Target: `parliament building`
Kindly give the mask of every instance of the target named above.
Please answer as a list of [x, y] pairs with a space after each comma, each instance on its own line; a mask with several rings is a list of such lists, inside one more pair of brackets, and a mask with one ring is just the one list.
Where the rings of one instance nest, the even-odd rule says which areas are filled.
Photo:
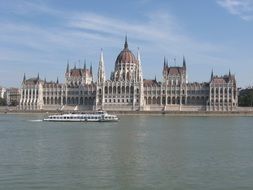
[[128, 46], [128, 42], [126, 37], [123, 49], [116, 58], [114, 70], [111, 74], [110, 79], [106, 79], [105, 70], [105, 65], [103, 55], [103, 51], [101, 51], [98, 68], [97, 76], [97, 80], [93, 80], [93, 73], [92, 66], [86, 69], [86, 64], [81, 68], [74, 67], [70, 68], [69, 62], [67, 65], [64, 83], [59, 83], [58, 79], [54, 82], [50, 82], [45, 80], [41, 80], [39, 76], [27, 79], [25, 75], [23, 79], [20, 91], [21, 95], [19, 107], [22, 110], [52, 110], [73, 111], [96, 110], [119, 111], [235, 111], [238, 105], [238, 92], [235, 77], [230, 72], [226, 75], [222, 76], [215, 76], [212, 71], [209, 82], [200, 83], [196, 82], [192, 83], [187, 82], [187, 69], [185, 57], [183, 59], [182, 66], [170, 66], [165, 58], [164, 60], [162, 74], [162, 81], [144, 79], [142, 69], [141, 57], [139, 51], [135, 56], [130, 50]]

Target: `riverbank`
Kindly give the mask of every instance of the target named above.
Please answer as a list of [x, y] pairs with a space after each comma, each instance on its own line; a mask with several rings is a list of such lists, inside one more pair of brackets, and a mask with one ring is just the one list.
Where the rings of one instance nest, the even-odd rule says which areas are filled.
[[[159, 115], [178, 116], [253, 116], [253, 111], [244, 110], [240, 109], [239, 111], [225, 112], [220, 112], [211, 111], [213, 112], [207, 111], [108, 111], [108, 113], [119, 115]], [[19, 110], [12, 108], [5, 108], [1, 107], [0, 110], [0, 114], [46, 114], [44, 115], [52, 114], [56, 114], [69, 113], [72, 111], [67, 111], [61, 112], [63, 111], [49, 110], [37, 110], [29, 111]]]

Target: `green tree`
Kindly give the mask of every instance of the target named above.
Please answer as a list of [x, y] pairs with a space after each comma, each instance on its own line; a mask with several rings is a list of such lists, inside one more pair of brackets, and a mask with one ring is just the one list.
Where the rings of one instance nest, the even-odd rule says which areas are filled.
[[241, 90], [238, 98], [238, 102], [239, 106], [248, 107], [253, 107], [253, 89], [245, 89]]
[[7, 105], [6, 100], [0, 97], [0, 106], [6, 106]]

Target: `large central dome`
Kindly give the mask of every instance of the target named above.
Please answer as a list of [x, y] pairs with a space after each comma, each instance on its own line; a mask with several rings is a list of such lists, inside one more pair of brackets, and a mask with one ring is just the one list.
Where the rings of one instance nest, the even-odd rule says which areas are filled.
[[120, 63], [133, 63], [138, 64], [138, 62], [134, 55], [128, 48], [127, 38], [126, 36], [125, 41], [124, 48], [120, 53], [117, 58], [115, 63], [117, 64]]

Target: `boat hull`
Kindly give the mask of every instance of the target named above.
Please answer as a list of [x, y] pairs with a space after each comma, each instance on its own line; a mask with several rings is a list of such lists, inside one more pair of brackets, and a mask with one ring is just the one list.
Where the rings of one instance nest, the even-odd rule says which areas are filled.
[[43, 119], [43, 121], [52, 122], [113, 122], [118, 121], [118, 117], [116, 115], [112, 115], [108, 114], [105, 112], [96, 112], [98, 113], [90, 114], [68, 114], [56, 115], [52, 115], [48, 116], [48, 118]]

